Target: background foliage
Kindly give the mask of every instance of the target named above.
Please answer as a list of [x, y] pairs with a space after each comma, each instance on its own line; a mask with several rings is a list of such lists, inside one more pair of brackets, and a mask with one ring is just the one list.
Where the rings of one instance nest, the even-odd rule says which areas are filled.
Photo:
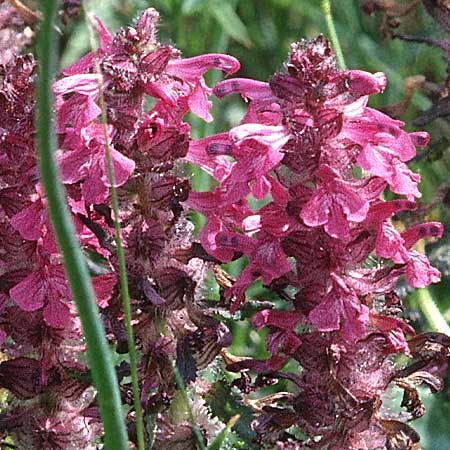
[[[131, 22], [141, 10], [150, 6], [159, 10], [161, 15], [160, 38], [161, 42], [173, 42], [187, 57], [210, 52], [226, 52], [238, 58], [242, 66], [237, 76], [267, 80], [273, 72], [281, 69], [288, 52], [290, 43], [304, 38], [309, 39], [321, 33], [326, 34], [326, 24], [318, 0], [178, 0], [104, 0], [93, 5], [96, 12], [112, 31]], [[382, 17], [376, 14], [370, 17], [364, 14], [357, 0], [339, 0], [332, 3], [336, 29], [340, 40], [347, 66], [373, 72], [384, 71], [388, 77], [389, 83], [386, 91], [372, 100], [372, 106], [382, 107], [400, 102], [404, 94], [404, 78], [414, 75], [424, 75], [429, 81], [441, 84], [446, 76], [446, 67], [441, 50], [423, 45], [384, 38], [380, 30]], [[420, 153], [412, 165], [422, 176], [423, 207], [416, 213], [429, 219], [442, 221], [449, 228], [448, 207], [445, 203], [450, 165], [450, 156], [448, 151], [449, 129], [447, 120], [438, 119], [425, 128], [432, 136], [431, 145]], [[429, 412], [414, 424], [422, 436], [422, 445], [425, 450], [444, 450], [450, 448], [450, 429], [447, 425], [450, 409], [448, 383], [444, 392], [432, 398], [423, 395]], [[431, 262], [443, 272], [442, 282], [430, 288], [429, 292], [445, 320], [450, 319], [450, 238], [448, 230], [441, 241], [428, 246]], [[194, 137], [201, 137], [218, 132], [237, 124], [246, 107], [236, 95], [215, 104], [213, 112], [215, 122], [206, 124], [194, 117], [190, 118]], [[262, 336], [249, 328], [250, 310], [242, 314], [242, 321], [233, 321], [233, 344], [230, 351], [236, 355], [265, 356]], [[89, 41], [85, 23], [81, 19], [64, 32], [61, 54], [61, 67], [72, 63], [88, 50]], [[405, 33], [425, 36], [436, 33], [436, 24], [420, 5], [417, 10], [403, 20], [402, 29]], [[433, 317], [421, 314], [423, 296], [414, 294], [406, 302], [410, 319], [417, 330], [432, 330]], [[236, 425], [238, 433], [250, 419], [244, 409], [232, 401], [232, 393], [227, 393], [228, 402], [224, 404], [217, 403], [214, 411], [226, 420], [240, 412], [242, 426]], [[422, 92], [415, 92], [408, 109], [401, 117], [410, 129], [411, 120], [431, 105], [430, 101]], [[191, 167], [194, 189], [207, 191], [210, 179], [198, 170]], [[253, 293], [255, 298], [267, 299], [268, 293], [256, 285]], [[217, 83], [220, 73], [209, 73], [209, 84]], [[229, 268], [235, 275], [240, 267]], [[202, 218], [195, 217], [198, 226]], [[217, 399], [225, 393], [217, 392]], [[400, 287], [402, 294], [409, 294]], [[213, 286], [210, 295], [214, 297]]]

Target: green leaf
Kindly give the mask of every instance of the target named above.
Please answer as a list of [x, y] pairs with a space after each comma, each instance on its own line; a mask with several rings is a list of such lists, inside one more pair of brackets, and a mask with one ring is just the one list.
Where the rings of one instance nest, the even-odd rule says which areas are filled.
[[248, 48], [252, 46], [252, 43], [249, 36], [247, 28], [235, 11], [230, 3], [226, 2], [214, 2], [210, 10], [210, 12], [215, 19], [223, 29], [225, 33], [229, 35], [230, 37]]
[[240, 416], [239, 415], [235, 415], [230, 419], [225, 427], [219, 434], [215, 440], [213, 442], [208, 448], [207, 450], [221, 450], [223, 445], [231, 430], [238, 420]]

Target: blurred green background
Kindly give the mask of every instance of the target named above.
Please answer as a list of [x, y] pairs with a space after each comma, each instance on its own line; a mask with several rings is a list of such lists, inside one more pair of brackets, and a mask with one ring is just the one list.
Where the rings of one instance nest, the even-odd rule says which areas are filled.
[[[238, 58], [242, 66], [237, 76], [267, 80], [274, 72], [282, 69], [291, 42], [328, 33], [319, 0], [167, 0], [155, 1], [133, 0], [105, 0], [91, 4], [90, 8], [105, 22], [111, 31], [130, 23], [144, 8], [155, 7], [161, 14], [159, 37], [161, 42], [172, 43], [187, 57], [210, 52], [226, 52]], [[446, 78], [446, 67], [441, 50], [423, 45], [384, 38], [380, 31], [382, 17], [379, 13], [369, 17], [363, 13], [358, 0], [333, 0], [332, 5], [336, 29], [348, 68], [362, 69], [372, 72], [385, 71], [389, 81], [387, 91], [371, 99], [372, 106], [381, 107], [400, 102], [404, 95], [403, 83], [406, 76], [423, 75], [430, 81], [439, 84]], [[449, 182], [450, 164], [448, 151], [449, 123], [441, 118], [424, 128], [433, 136], [431, 144], [411, 166], [422, 175], [423, 206], [417, 215], [449, 224], [448, 210], [440, 199], [444, 196]], [[404, 288], [400, 288], [406, 298], [407, 313], [418, 331], [433, 329], [440, 320], [450, 319], [449, 251], [450, 239], [447, 232], [441, 242], [426, 246], [433, 263], [443, 271], [443, 281], [424, 292], [412, 295]], [[447, 382], [445, 390], [438, 395], [431, 396], [426, 390], [423, 394], [428, 411], [424, 417], [412, 424], [421, 432], [423, 450], [450, 450], [450, 406]], [[200, 137], [224, 130], [238, 123], [247, 107], [236, 95], [219, 102], [215, 101], [213, 112], [215, 121], [209, 125], [192, 116], [188, 118], [192, 126], [193, 137]], [[232, 324], [234, 335], [231, 351], [238, 355], [264, 357], [264, 336], [251, 330], [244, 313], [243, 320]], [[65, 66], [73, 62], [88, 50], [87, 30], [83, 20], [79, 20], [64, 32], [61, 65]], [[439, 35], [438, 27], [420, 5], [417, 10], [403, 19], [401, 30], [407, 34], [428, 35]], [[415, 92], [408, 109], [402, 117], [410, 130], [415, 129], [409, 125], [419, 112], [428, 108], [432, 103], [422, 92]], [[191, 168], [194, 190], [207, 190], [210, 180], [198, 170]], [[212, 85], [222, 77], [219, 72], [207, 74], [207, 82]], [[266, 299], [268, 294], [256, 285], [255, 296]], [[436, 311], [427, 309], [426, 304], [430, 299], [438, 306]]]

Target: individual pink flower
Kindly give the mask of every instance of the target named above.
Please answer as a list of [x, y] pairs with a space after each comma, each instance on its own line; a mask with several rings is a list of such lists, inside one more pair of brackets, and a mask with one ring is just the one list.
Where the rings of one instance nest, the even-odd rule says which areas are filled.
[[9, 290], [9, 294], [19, 307], [25, 311], [32, 312], [43, 308], [44, 319], [50, 327], [65, 329], [71, 320], [71, 311], [68, 305], [71, 295], [65, 276], [64, 270], [61, 264], [52, 264], [42, 261], [42, 265], [19, 283]]
[[[108, 178], [104, 132], [101, 124], [93, 124], [82, 130], [80, 138], [80, 148], [62, 154], [59, 158], [63, 182], [70, 184], [83, 180], [82, 191], [85, 201], [94, 204], [103, 202], [108, 197], [108, 189], [110, 185]], [[135, 167], [134, 161], [126, 157], [112, 147], [109, 142], [109, 146], [114, 173], [115, 187], [123, 186], [133, 172]]]

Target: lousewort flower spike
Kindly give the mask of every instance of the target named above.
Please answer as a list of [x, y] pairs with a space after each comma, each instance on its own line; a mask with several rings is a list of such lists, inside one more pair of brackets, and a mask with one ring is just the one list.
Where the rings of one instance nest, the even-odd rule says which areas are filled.
[[[425, 238], [440, 238], [444, 230], [439, 222], [420, 223], [399, 232], [392, 223], [397, 214], [416, 210], [420, 177], [405, 164], [415, 156], [415, 146], [427, 146], [427, 133], [406, 133], [401, 122], [367, 106], [368, 96], [385, 90], [386, 76], [357, 70], [338, 70], [330, 46], [323, 37], [293, 45], [285, 72], [274, 75], [268, 83], [241, 78], [228, 78], [212, 88], [206, 85], [204, 73], [215, 68], [230, 76], [240, 68], [234, 57], [214, 53], [184, 59], [175, 47], [160, 43], [157, 37], [158, 12], [148, 8], [134, 25], [112, 35], [99, 19], [94, 22], [101, 46], [64, 70], [53, 87], [56, 99], [58, 159], [78, 237], [90, 259], [95, 292], [109, 340], [118, 354], [128, 351], [118, 280], [118, 266], [105, 157], [105, 143], [110, 147], [115, 175], [139, 361], [138, 370], [143, 412], [149, 419], [147, 441], [155, 450], [196, 448], [192, 422], [168, 408], [177, 398], [177, 385], [173, 376], [173, 360], [190, 394], [191, 415], [209, 445], [225, 426], [212, 416], [205, 402], [210, 385], [196, 376], [221, 352], [228, 370], [241, 373], [240, 385], [245, 393], [287, 378], [295, 389], [255, 399], [244, 395], [244, 402], [256, 412], [253, 428], [259, 448], [327, 450], [419, 450], [419, 435], [405, 423], [425, 413], [417, 388], [425, 384], [433, 393], [441, 390], [450, 354], [450, 337], [437, 333], [417, 334], [401, 316], [402, 303], [394, 288], [402, 275], [410, 286], [420, 288], [440, 280], [440, 275], [415, 244]], [[0, 432], [12, 436], [15, 446], [29, 450], [95, 449], [103, 432], [90, 372], [83, 362], [84, 343], [47, 213], [35, 159], [33, 114], [36, 64], [31, 55], [13, 56], [5, 53], [0, 70], [0, 341], [5, 359], [0, 364], [0, 386], [8, 390], [10, 400], [0, 415]], [[234, 357], [222, 349], [232, 343], [229, 331], [202, 299], [206, 273], [213, 269], [225, 301], [235, 313], [245, 302], [247, 288], [257, 280], [281, 297], [288, 307], [280, 311], [267, 302], [252, 317], [255, 330], [267, 329], [267, 360]], [[207, 122], [212, 121], [210, 94], [220, 98], [237, 93], [249, 103], [241, 124], [226, 132], [192, 141], [184, 117], [189, 110]], [[193, 192], [180, 167], [183, 160], [198, 164], [217, 181], [212, 192]], [[127, 412], [129, 439], [136, 444], [135, 422], [127, 362], [115, 366]], [[196, 243], [186, 213], [188, 206], [204, 214], [208, 220]], [[399, 415], [384, 406], [385, 393], [394, 386], [404, 392]], [[248, 263], [235, 281], [219, 265], [245, 255]], [[102, 127], [99, 100], [102, 91], [106, 104], [107, 134]], [[395, 354], [406, 354], [411, 362], [400, 368], [393, 363]], [[64, 10], [76, 14], [79, 2], [65, 2]], [[11, 36], [18, 47], [23, 44], [21, 35]], [[291, 426], [299, 428], [305, 437], [299, 439]], [[251, 197], [264, 205], [255, 210]], [[97, 61], [103, 77], [94, 72]], [[389, 188], [389, 202], [381, 195]]]
[[[196, 256], [191, 243], [192, 225], [188, 222], [182, 205], [190, 189], [189, 181], [181, 177], [178, 160], [187, 153], [191, 127], [182, 118], [190, 110], [207, 121], [211, 120], [209, 95], [212, 91], [202, 78], [206, 71], [216, 68], [230, 75], [239, 68], [238, 60], [227, 55], [211, 54], [184, 59], [174, 47], [159, 43], [156, 36], [157, 12], [148, 8], [134, 26], [123, 29], [113, 37], [99, 19], [95, 22], [101, 46], [63, 71], [63, 76], [54, 83], [59, 148], [57, 156], [79, 239], [87, 253], [96, 255], [99, 265], [93, 265], [93, 284], [109, 340], [118, 353], [127, 353], [127, 344], [118, 284], [118, 271], [105, 156], [105, 134], [102, 129], [98, 75], [94, 73], [94, 55], [100, 66], [107, 118], [107, 134], [119, 197], [121, 222], [130, 284], [134, 328], [138, 344], [141, 401], [145, 415], [153, 415], [157, 425], [153, 448], [162, 450], [172, 443], [188, 448], [195, 444], [191, 423], [183, 418], [174, 419], [166, 408], [178, 390], [172, 374], [172, 361], [176, 360], [185, 381], [192, 381], [196, 421], [207, 424], [210, 420], [209, 412], [200, 398], [200, 387], [196, 385], [197, 371], [207, 366], [230, 341], [227, 328], [198, 305], [198, 289], [209, 266]], [[30, 55], [16, 57], [7, 65], [1, 67], [2, 79], [0, 86], [1, 147], [0, 234], [3, 249], [1, 253], [0, 339], [8, 359], [0, 364], [0, 386], [7, 388], [15, 399], [0, 415], [1, 431], [12, 435], [17, 446], [31, 450], [94, 449], [101, 438], [102, 427], [88, 368], [79, 359], [85, 350], [75, 309], [72, 302], [49, 220], [36, 166], [33, 121], [35, 62]], [[136, 441], [130, 384], [123, 379], [129, 375], [129, 365], [123, 363], [116, 368], [125, 402], [130, 404], [127, 420], [130, 440]], [[212, 419], [212, 425], [201, 428], [207, 441], [213, 441], [222, 427]], [[150, 96], [155, 104], [150, 110], [144, 110], [144, 102]]]
[[[412, 287], [422, 287], [440, 280], [440, 275], [424, 255], [412, 248], [417, 240], [429, 237], [441, 238], [443, 226], [436, 222], [421, 224], [399, 233], [390, 221], [397, 212], [415, 209], [420, 177], [404, 164], [415, 156], [415, 146], [426, 146], [429, 137], [425, 132], [408, 133], [402, 130], [403, 123], [367, 106], [368, 95], [383, 92], [387, 77], [356, 70], [337, 70], [334, 56], [327, 41], [320, 36], [313, 41], [293, 44], [285, 72], [277, 74], [267, 83], [243, 79], [228, 79], [215, 86], [214, 92], [219, 98], [236, 92], [249, 102], [248, 111], [241, 124], [228, 132], [191, 142], [186, 158], [202, 167], [217, 180], [219, 186], [209, 193], [190, 192], [188, 204], [207, 216], [208, 222], [200, 234], [201, 244], [212, 255], [225, 263], [244, 253], [249, 263], [226, 294], [234, 301], [230, 309], [235, 312], [244, 300], [246, 289], [257, 279], [289, 301], [289, 310], [262, 309], [253, 316], [255, 329], [268, 328], [267, 349], [271, 356], [265, 360], [227, 358], [227, 369], [245, 374], [249, 369], [274, 380], [286, 378], [296, 385], [296, 394], [267, 399], [267, 407], [254, 407], [258, 414], [253, 426], [260, 443], [282, 449], [374, 450], [382, 448], [402, 450], [417, 448], [419, 437], [404, 421], [424, 414], [416, 386], [426, 384], [435, 392], [442, 386], [441, 378], [447, 366], [449, 338], [440, 334], [416, 337], [413, 329], [400, 317], [401, 301], [393, 289], [401, 274]], [[407, 413], [396, 416], [387, 413], [383, 405], [383, 395], [394, 384], [404, 389], [403, 406]], [[393, 363], [393, 354], [406, 353], [414, 358], [412, 364], [399, 371]], [[290, 358], [297, 361], [303, 369], [297, 373], [279, 371]], [[255, 213], [248, 205], [248, 195], [269, 201]], [[298, 440], [286, 430], [294, 424], [307, 434], [304, 440]], [[425, 347], [439, 339], [439, 349], [426, 357], [417, 340]], [[387, 187], [401, 198], [385, 202], [381, 195]], [[382, 259], [376, 267], [366, 264], [371, 254]]]

